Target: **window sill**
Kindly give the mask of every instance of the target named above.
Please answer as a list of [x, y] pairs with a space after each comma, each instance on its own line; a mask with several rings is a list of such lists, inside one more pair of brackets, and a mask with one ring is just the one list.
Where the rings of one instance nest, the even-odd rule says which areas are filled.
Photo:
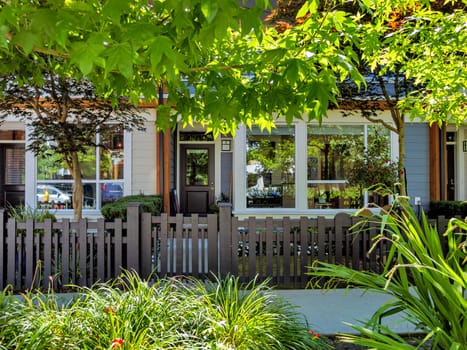
[[[233, 214], [240, 219], [245, 219], [253, 216], [257, 218], [276, 217], [274, 218], [282, 217], [299, 218], [304, 216], [313, 218], [315, 217], [322, 216], [328, 218], [333, 218], [336, 214], [341, 213], [354, 214], [360, 209], [332, 209], [328, 208], [324, 209], [312, 209], [300, 210], [293, 208], [249, 208], [242, 210], [233, 210]], [[379, 213], [380, 209], [378, 208], [367, 208], [374, 213]]]

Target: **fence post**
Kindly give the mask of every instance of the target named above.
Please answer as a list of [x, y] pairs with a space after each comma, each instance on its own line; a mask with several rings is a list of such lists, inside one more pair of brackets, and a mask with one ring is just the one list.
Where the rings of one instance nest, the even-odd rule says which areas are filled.
[[232, 203], [219, 203], [219, 249], [218, 253], [220, 266], [220, 273], [222, 277], [226, 276], [228, 272], [233, 271], [231, 270], [232, 260], [232, 242], [231, 238], [232, 234], [232, 221], [231, 217], [232, 209]]
[[6, 249], [5, 234], [5, 209], [1, 208], [0, 211], [0, 290], [3, 290], [5, 288], [4, 279], [4, 270], [6, 265], [5, 262], [5, 253]]
[[15, 286], [16, 266], [16, 253], [17, 249], [16, 244], [16, 220], [13, 218], [9, 218], [7, 225], [7, 234], [6, 238], [7, 254], [7, 264], [6, 262], [7, 269], [6, 274], [7, 272], [7, 278], [6, 285], [11, 284], [14, 288], [19, 286]]
[[140, 272], [140, 258], [139, 260], [140, 252], [140, 216], [141, 208], [140, 203], [134, 202], [129, 202], [127, 206], [127, 269], [136, 272], [139, 276]]

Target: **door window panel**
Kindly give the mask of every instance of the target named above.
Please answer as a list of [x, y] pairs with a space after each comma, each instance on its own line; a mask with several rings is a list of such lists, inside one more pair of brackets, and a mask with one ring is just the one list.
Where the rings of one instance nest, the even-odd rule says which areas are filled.
[[209, 155], [207, 149], [186, 149], [186, 165], [185, 186], [209, 186]]

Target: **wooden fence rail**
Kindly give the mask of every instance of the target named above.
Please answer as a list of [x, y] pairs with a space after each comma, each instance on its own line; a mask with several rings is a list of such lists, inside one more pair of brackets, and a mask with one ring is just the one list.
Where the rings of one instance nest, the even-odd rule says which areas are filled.
[[[153, 216], [149, 213], [141, 213], [138, 203], [131, 203], [127, 209], [127, 219], [124, 223], [120, 218], [108, 223], [104, 220], [72, 222], [66, 219], [56, 222], [46, 219], [42, 224], [31, 219], [25, 222], [17, 222], [11, 218], [5, 221], [4, 211], [0, 210], [0, 290], [10, 285], [17, 291], [37, 288], [63, 290], [69, 285], [90, 286], [99, 281], [106, 281], [119, 276], [123, 269], [137, 271], [142, 277], [188, 275], [203, 279], [229, 273], [240, 277], [242, 281], [246, 282], [256, 277], [260, 280], [269, 279], [272, 284], [285, 288], [304, 288], [308, 282], [307, 270], [316, 260], [349, 266], [357, 270], [370, 270], [379, 272], [389, 249], [387, 241], [367, 254], [379, 229], [378, 224], [371, 224], [363, 231], [351, 228], [361, 219], [345, 214], [337, 214], [333, 219], [304, 217], [297, 219], [285, 217], [280, 219], [251, 217], [244, 220], [232, 217], [230, 205], [221, 206], [219, 215], [212, 214], [202, 217], [195, 214], [188, 218], [178, 213], [174, 218], [164, 214]], [[447, 221], [440, 218], [438, 225], [440, 230], [446, 227]]]

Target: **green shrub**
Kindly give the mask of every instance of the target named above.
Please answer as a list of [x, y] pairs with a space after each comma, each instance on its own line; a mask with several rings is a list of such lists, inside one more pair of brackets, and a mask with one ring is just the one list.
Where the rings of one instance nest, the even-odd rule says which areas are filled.
[[129, 196], [122, 197], [115, 201], [111, 203], [106, 204], [102, 207], [101, 212], [104, 218], [110, 221], [119, 218], [126, 221], [126, 217], [127, 207], [129, 202], [136, 202], [141, 203], [141, 207], [143, 212], [149, 212], [153, 215], [160, 215], [162, 207], [162, 200], [160, 196], [152, 195], [131, 195]]
[[[18, 222], [25, 222], [29, 219], [33, 219], [36, 223], [37, 222], [43, 223], [47, 219], [51, 219], [52, 223], [57, 221], [56, 215], [45, 209], [34, 208], [27, 206], [21, 205], [17, 207], [8, 207], [8, 217], [13, 218]], [[36, 234], [43, 234], [44, 230], [42, 229], [35, 229], [34, 232]], [[23, 234], [27, 231], [22, 229], [16, 229], [17, 234]]]
[[8, 213], [9, 217], [13, 218], [19, 222], [25, 222], [29, 219], [32, 219], [37, 222], [43, 222], [49, 218], [54, 222], [58, 221], [57, 220], [55, 215], [49, 211], [44, 209], [34, 208], [27, 206], [21, 205], [17, 207], [8, 207]]
[[430, 206], [428, 214], [429, 218], [436, 218], [439, 216], [444, 216], [448, 218], [457, 217], [455, 216], [466, 217], [467, 215], [467, 201], [430, 201]]
[[324, 349], [328, 347], [324, 341], [310, 334], [305, 319], [294, 313], [295, 309], [280, 299], [266, 284], [253, 282], [246, 286], [240, 284], [237, 278], [229, 277], [206, 284], [194, 279], [162, 279], [149, 283], [142, 280], [135, 274], [126, 273], [114, 282], [81, 289], [77, 296], [64, 307], [60, 306], [58, 298], [52, 294], [26, 294], [23, 299], [15, 299], [2, 304], [2, 293], [0, 298], [0, 349], [58, 349], [127, 349], [226, 349], [249, 350]]
[[[331, 277], [335, 283], [343, 282], [372, 291], [390, 296], [390, 300], [381, 306], [365, 326], [351, 325], [360, 334], [348, 334], [341, 337], [345, 341], [377, 349], [416, 349], [425, 348], [445, 350], [450, 349], [463, 350], [467, 349], [467, 300], [465, 296], [467, 285], [467, 222], [454, 218], [450, 220], [448, 228], [443, 235], [447, 241], [447, 250], [443, 251], [443, 245], [436, 229], [428, 224], [428, 220], [423, 213], [420, 222], [414, 211], [406, 201], [401, 201], [400, 208], [368, 219], [381, 226], [380, 235], [375, 238], [374, 248], [382, 241], [389, 241], [391, 245], [384, 272], [380, 274], [352, 270], [344, 266], [338, 266], [327, 263], [319, 263], [309, 271], [313, 278]], [[408, 342], [381, 323], [384, 318], [396, 314], [400, 314], [427, 336], [418, 340], [416, 345]]]

